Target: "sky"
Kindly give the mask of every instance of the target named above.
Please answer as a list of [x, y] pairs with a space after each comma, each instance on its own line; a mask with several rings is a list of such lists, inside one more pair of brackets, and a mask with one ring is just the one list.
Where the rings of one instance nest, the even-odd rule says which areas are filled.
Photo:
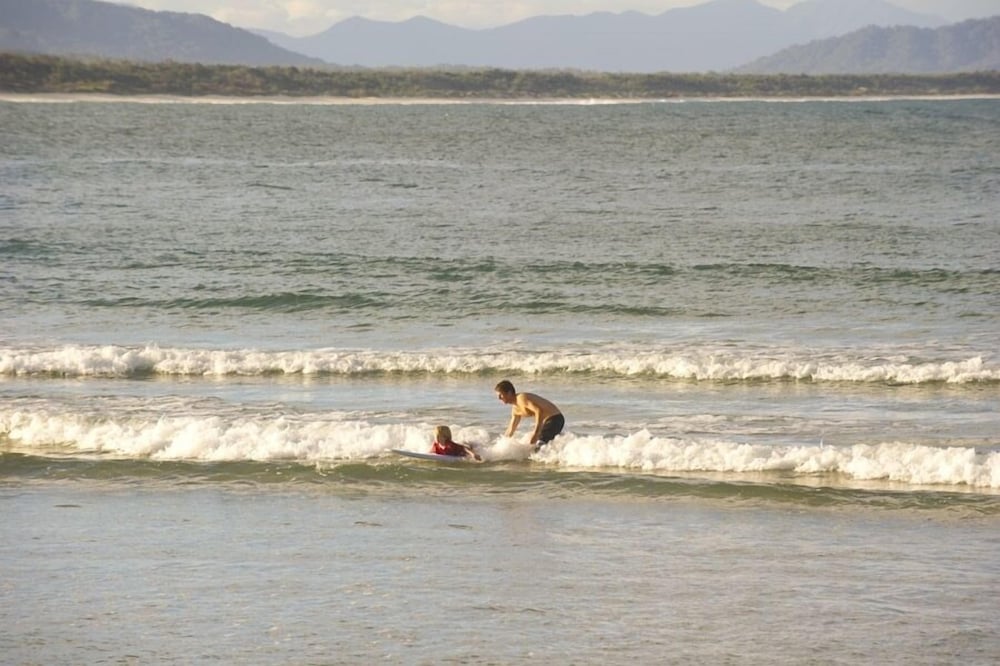
[[[653, 15], [675, 8], [702, 4], [705, 0], [116, 0], [121, 3], [149, 9], [206, 14], [218, 20], [241, 28], [273, 30], [295, 36], [316, 34], [345, 19], [356, 16], [382, 21], [401, 21], [417, 16], [426, 16], [452, 25], [470, 28], [496, 27], [537, 15], [582, 15], [600, 11], [621, 12], [631, 10]], [[1000, 0], [888, 0], [894, 5], [955, 21], [1000, 14]], [[762, 4], [783, 9], [804, 0], [758, 0]]]

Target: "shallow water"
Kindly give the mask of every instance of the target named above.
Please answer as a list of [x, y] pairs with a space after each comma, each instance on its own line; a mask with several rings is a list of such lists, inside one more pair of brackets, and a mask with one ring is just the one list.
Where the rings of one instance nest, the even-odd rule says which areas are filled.
[[626, 663], [653, 658], [670, 663], [709, 661], [721, 663], [988, 663], [997, 653], [994, 589], [998, 577], [996, 519], [950, 514], [949, 509], [891, 509], [849, 505], [813, 507], [779, 501], [670, 495], [644, 498], [584, 494], [569, 486], [564, 497], [526, 483], [525, 492], [479, 493], [467, 480], [456, 486], [446, 493], [356, 492], [344, 487], [237, 484], [215, 489], [200, 480], [175, 486], [88, 482], [4, 490], [3, 503], [16, 511], [2, 526], [6, 597], [4, 652], [13, 663], [92, 661], [181, 663], [192, 659], [273, 663], [361, 663], [376, 659], [397, 663], [524, 663], [542, 658], [577, 663]]

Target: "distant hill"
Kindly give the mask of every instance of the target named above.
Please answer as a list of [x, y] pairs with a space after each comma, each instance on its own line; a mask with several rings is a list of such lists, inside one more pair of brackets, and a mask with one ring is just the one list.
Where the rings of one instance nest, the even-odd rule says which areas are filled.
[[637, 12], [602, 12], [581, 16], [542, 16], [487, 30], [471, 30], [420, 17], [397, 23], [351, 18], [311, 37], [295, 38], [271, 32], [265, 37], [197, 14], [152, 11], [95, 0], [0, 0], [0, 50], [28, 53], [209, 64], [386, 67], [429, 67], [444, 66], [516, 69], [566, 69], [631, 73], [727, 71], [792, 45], [843, 34], [869, 25], [942, 26], [944, 20], [901, 9], [884, 0], [807, 0], [782, 11], [763, 5], [757, 0], [714, 0], [652, 16]]
[[783, 11], [766, 6], [755, 0], [712, 0], [701, 5], [670, 10], [654, 17], [637, 12], [611, 13], [603, 12], [582, 16], [540, 16], [493, 29], [474, 30], [451, 26], [422, 16], [398, 23], [349, 18], [318, 34], [299, 38], [268, 33], [269, 38], [282, 47], [345, 66], [468, 66], [531, 69], [561, 68], [612, 72], [692, 72], [725, 71], [794, 44], [846, 33], [868, 25], [910, 25], [933, 28], [945, 24], [945, 20], [904, 10], [882, 0], [808, 0]]
[[986, 19], [972, 20], [935, 29], [924, 29], [912, 27], [868, 27], [840, 37], [821, 40], [783, 50], [771, 56], [757, 60], [736, 70], [740, 73], [767, 74], [879, 74], [886, 73], [931, 74], [1000, 70], [1000, 15]]
[[320, 60], [286, 50], [253, 33], [219, 22], [204, 15], [153, 11], [93, 0], [0, 0], [0, 50], [15, 52], [117, 58], [154, 62], [168, 60], [209, 64], [276, 65], [316, 66], [325, 64]]

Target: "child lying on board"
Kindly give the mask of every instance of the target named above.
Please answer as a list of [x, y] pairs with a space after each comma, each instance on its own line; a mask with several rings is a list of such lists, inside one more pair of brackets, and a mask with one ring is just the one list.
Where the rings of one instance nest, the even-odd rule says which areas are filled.
[[470, 446], [454, 442], [452, 438], [452, 433], [448, 426], [441, 425], [436, 427], [434, 436], [435, 440], [432, 448], [432, 452], [439, 455], [444, 455], [462, 457], [473, 457], [477, 460], [481, 459]]

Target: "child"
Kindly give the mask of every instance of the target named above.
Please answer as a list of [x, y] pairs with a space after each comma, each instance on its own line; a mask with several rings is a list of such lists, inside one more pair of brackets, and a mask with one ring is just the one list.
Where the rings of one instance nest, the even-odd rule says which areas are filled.
[[471, 447], [457, 443], [452, 440], [452, 434], [449, 427], [442, 425], [435, 428], [435, 440], [433, 444], [432, 452], [439, 455], [473, 457], [477, 460], [480, 460], [480, 456], [473, 451]]

